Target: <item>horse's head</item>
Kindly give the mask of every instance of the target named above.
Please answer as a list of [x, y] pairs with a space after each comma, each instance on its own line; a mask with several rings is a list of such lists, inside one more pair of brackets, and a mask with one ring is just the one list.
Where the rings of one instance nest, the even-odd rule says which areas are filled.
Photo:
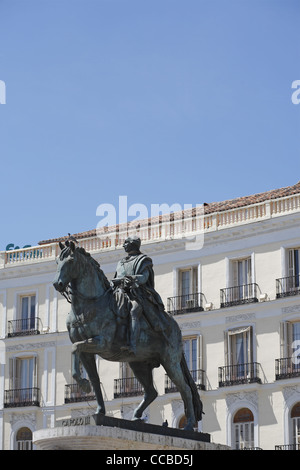
[[61, 249], [61, 252], [59, 256], [56, 260], [57, 266], [57, 270], [55, 278], [53, 282], [55, 289], [63, 293], [70, 282], [78, 277], [79, 273], [79, 267], [77, 262], [76, 264], [76, 249], [75, 244], [71, 241], [67, 241], [65, 245], [59, 241], [59, 245]]

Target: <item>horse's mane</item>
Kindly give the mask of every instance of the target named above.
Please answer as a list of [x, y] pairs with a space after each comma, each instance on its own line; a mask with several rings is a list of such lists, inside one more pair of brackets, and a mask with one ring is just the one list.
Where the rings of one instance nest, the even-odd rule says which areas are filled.
[[[76, 247], [75, 250], [76, 252], [81, 254], [85, 256], [86, 260], [92, 265], [96, 272], [101, 282], [104, 281], [104, 285], [107, 290], [110, 286], [110, 284], [108, 280], [102, 270], [99, 263], [82, 247]], [[65, 246], [62, 250], [59, 257], [61, 261], [62, 260], [68, 257], [72, 252], [72, 250], [70, 246]]]

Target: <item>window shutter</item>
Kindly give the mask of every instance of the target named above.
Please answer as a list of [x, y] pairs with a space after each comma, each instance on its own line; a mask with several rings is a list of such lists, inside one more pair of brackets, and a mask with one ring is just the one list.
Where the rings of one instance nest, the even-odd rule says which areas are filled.
[[246, 283], [248, 284], [252, 283], [252, 271], [251, 258], [250, 258], [246, 260], [247, 264], [247, 276]]
[[294, 249], [290, 249], [289, 251], [288, 260], [288, 277], [294, 276], [295, 272], [294, 255]]
[[287, 351], [286, 353], [287, 347], [287, 322], [284, 321], [280, 323], [280, 358], [282, 359], [286, 357], [287, 357]]
[[292, 357], [293, 351], [292, 347], [293, 337], [293, 323], [289, 321], [288, 320], [286, 327], [287, 333], [286, 340], [286, 344], [287, 346], [286, 351], [287, 357]]
[[253, 362], [253, 328], [251, 325], [249, 328], [248, 334], [247, 332], [248, 338], [248, 342], [247, 340], [248, 345], [248, 349], [247, 353], [248, 357], [248, 362], [251, 363]]
[[37, 387], [38, 377], [38, 356], [33, 356], [33, 387]]
[[13, 358], [9, 358], [9, 389], [14, 389], [15, 387], [15, 358], [11, 357]]
[[198, 347], [198, 367], [199, 369], [203, 369], [203, 342], [202, 335], [199, 335], [197, 339]]
[[229, 342], [230, 334], [229, 336], [228, 331], [225, 331], [224, 334], [224, 347], [225, 361], [225, 365], [228, 366], [230, 365], [230, 349]]
[[232, 270], [232, 287], [234, 287], [238, 286], [238, 261], [234, 261], [233, 263]]

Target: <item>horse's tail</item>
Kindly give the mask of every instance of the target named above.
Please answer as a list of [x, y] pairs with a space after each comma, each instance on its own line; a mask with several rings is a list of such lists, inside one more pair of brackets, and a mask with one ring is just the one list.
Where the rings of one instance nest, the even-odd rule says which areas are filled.
[[204, 415], [202, 402], [195, 383], [188, 368], [184, 354], [182, 354], [181, 362], [180, 363], [183, 374], [186, 382], [189, 386], [191, 390], [192, 394], [192, 398], [195, 416], [197, 422], [202, 420], [202, 415], [203, 413]]

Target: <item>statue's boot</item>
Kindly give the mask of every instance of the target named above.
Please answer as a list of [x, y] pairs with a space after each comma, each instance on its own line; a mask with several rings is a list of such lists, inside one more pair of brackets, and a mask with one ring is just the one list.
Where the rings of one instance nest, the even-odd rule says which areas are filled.
[[136, 302], [135, 302], [132, 307], [130, 315], [131, 315], [131, 323], [130, 340], [129, 345], [124, 346], [122, 349], [127, 351], [135, 355], [136, 355], [136, 351], [138, 339], [139, 339], [140, 331], [140, 323], [139, 318], [142, 312], [142, 307]]

